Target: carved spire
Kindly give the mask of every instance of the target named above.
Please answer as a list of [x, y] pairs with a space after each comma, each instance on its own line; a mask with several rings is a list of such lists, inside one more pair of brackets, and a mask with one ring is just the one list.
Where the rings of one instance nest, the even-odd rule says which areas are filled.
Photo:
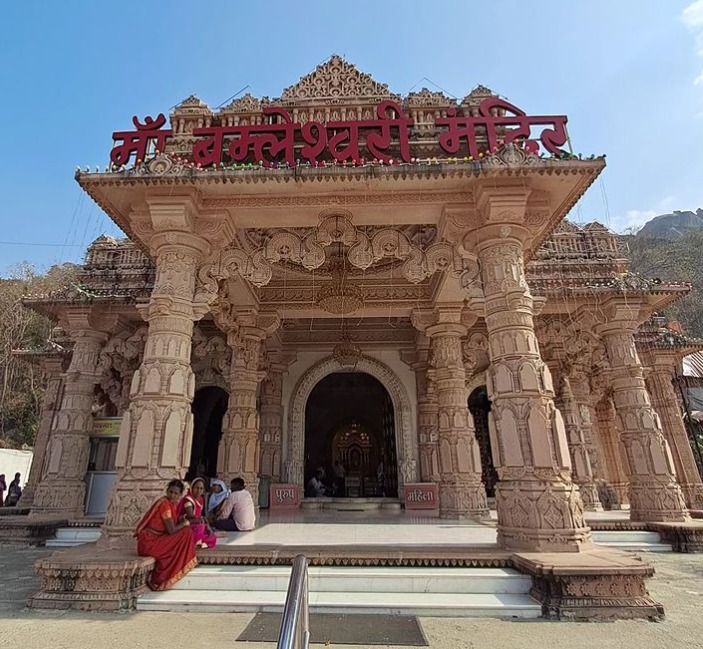
[[354, 66], [339, 56], [335, 54], [309, 74], [301, 78], [298, 83], [285, 89], [281, 97], [281, 103], [293, 102], [298, 103], [302, 100], [330, 100], [342, 98], [358, 98], [362, 97], [375, 100], [389, 99], [393, 97], [387, 86], [376, 81], [369, 75], [360, 71]]

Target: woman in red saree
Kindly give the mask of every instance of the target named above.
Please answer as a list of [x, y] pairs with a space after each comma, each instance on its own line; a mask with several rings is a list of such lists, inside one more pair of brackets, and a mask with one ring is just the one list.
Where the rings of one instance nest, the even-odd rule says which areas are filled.
[[195, 554], [195, 541], [187, 519], [178, 522], [176, 508], [184, 489], [184, 484], [175, 478], [168, 483], [167, 492], [152, 505], [136, 526], [136, 534], [138, 555], [152, 557], [156, 560], [154, 569], [147, 583], [152, 590], [163, 590], [172, 585], [198, 564]]
[[217, 540], [216, 536], [203, 516], [203, 512], [205, 505], [204, 495], [205, 493], [205, 481], [201, 478], [196, 478], [192, 482], [188, 493], [180, 500], [177, 510], [177, 515], [179, 520], [187, 520], [189, 521], [196, 547], [204, 547], [211, 548], [215, 546]]

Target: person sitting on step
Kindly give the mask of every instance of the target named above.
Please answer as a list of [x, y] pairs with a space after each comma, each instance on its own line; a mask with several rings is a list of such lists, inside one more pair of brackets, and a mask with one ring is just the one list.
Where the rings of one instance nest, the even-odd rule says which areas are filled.
[[251, 495], [245, 488], [245, 482], [240, 476], [232, 480], [230, 484], [231, 489], [231, 493], [223, 504], [218, 516], [214, 522], [214, 527], [219, 530], [230, 531], [248, 531], [254, 529], [256, 520], [256, 513], [254, 503]]

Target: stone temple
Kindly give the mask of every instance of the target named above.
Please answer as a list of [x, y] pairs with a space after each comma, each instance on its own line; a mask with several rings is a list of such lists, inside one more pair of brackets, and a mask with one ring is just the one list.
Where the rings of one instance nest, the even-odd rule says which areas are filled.
[[[531, 117], [480, 85], [460, 101], [426, 89], [401, 97], [335, 55], [274, 100], [246, 95], [216, 111], [193, 95], [175, 107], [169, 119], [133, 120], [136, 130], [116, 133], [111, 165], [103, 172], [76, 172], [78, 184], [128, 236], [124, 239], [100, 238], [90, 246], [78, 283], [57, 295], [31, 297], [26, 304], [56, 320], [59, 329], [49, 349], [26, 355], [45, 366], [48, 384], [31, 476], [20, 506], [29, 508], [28, 523], [105, 516], [97, 552], [115, 552], [112, 566], [132, 567], [127, 553], [135, 522], [173, 476], [242, 476], [262, 504], [275, 484], [296, 488], [310, 506], [304, 487], [320, 465], [330, 474], [336, 459], [347, 468], [343, 497], [370, 507], [400, 509], [411, 493], [429, 493], [441, 519], [480, 519], [497, 510], [497, 552], [506, 553], [535, 578], [535, 592], [552, 606], [610, 607], [615, 615], [651, 608], [642, 583], [648, 568], [594, 550], [587, 512], [629, 508], [629, 522], [662, 530], [688, 549], [701, 549], [699, 531], [689, 512], [703, 509], [703, 489], [671, 380], [682, 356], [699, 347], [665, 327], [655, 314], [688, 292], [688, 286], [649, 280], [630, 273], [624, 243], [599, 222], [576, 226], [564, 217], [605, 167], [605, 159], [569, 154], [564, 116]], [[555, 585], [558, 565], [573, 567], [582, 595], [566, 577], [561, 600]], [[57, 574], [86, 565], [85, 553], [73, 568], [67, 558]]]

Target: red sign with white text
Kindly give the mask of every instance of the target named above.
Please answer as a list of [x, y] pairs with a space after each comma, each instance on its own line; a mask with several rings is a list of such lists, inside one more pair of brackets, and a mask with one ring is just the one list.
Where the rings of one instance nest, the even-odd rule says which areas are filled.
[[439, 508], [438, 485], [434, 483], [409, 483], [404, 485], [404, 502], [406, 510], [426, 510]]
[[282, 509], [296, 509], [300, 507], [301, 501], [301, 489], [299, 485], [289, 484], [271, 484], [269, 488], [269, 507], [271, 510]]

